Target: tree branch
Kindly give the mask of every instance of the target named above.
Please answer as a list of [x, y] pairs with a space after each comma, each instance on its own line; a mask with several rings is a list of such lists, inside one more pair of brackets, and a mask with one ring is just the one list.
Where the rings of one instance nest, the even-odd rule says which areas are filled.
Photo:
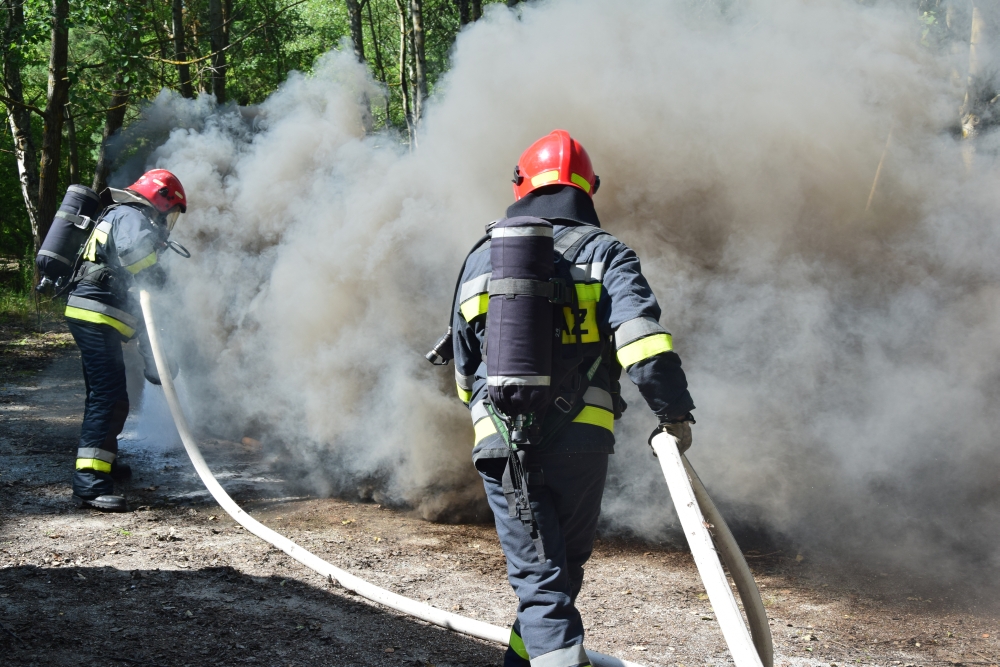
[[246, 39], [259, 30], [272, 25], [273, 20], [279, 15], [292, 8], [309, 0], [299, 0], [281, 9], [270, 19], [258, 25], [235, 41], [223, 48], [198, 58], [185, 61], [180, 61], [165, 59], [155, 56], [141, 56], [146, 59], [172, 65], [190, 65], [199, 63], [207, 60], [239, 44]]
[[44, 118], [45, 116], [45, 112], [36, 106], [14, 100], [4, 95], [0, 95], [0, 102], [2, 102], [8, 106], [15, 106], [23, 108], [33, 112]]

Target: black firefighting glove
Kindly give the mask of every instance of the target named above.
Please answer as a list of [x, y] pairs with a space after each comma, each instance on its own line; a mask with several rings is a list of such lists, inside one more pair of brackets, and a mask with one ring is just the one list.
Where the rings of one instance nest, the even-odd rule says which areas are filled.
[[[147, 334], [144, 330], [138, 337], [138, 349], [144, 361], [144, 369], [143, 373], [146, 380], [155, 385], [161, 385], [161, 380], [156, 366], [154, 357]], [[168, 360], [169, 368], [171, 375], [171, 379], [176, 378], [178, 371], [178, 367], [172, 360]]]
[[692, 433], [690, 425], [696, 423], [690, 412], [680, 418], [661, 421], [649, 436], [648, 443], [652, 449], [652, 439], [659, 434], [665, 432], [674, 437], [677, 441], [679, 451], [682, 455], [692, 446]]

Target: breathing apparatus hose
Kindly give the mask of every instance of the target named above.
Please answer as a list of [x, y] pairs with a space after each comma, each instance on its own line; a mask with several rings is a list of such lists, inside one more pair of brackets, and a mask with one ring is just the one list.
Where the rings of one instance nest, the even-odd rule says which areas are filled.
[[[162, 348], [151, 305], [150, 294], [145, 290], [140, 290], [140, 301], [152, 351], [167, 402], [184, 447], [200, 478], [216, 502], [241, 526], [329, 580], [369, 600], [424, 621], [459, 633], [505, 645], [509, 643], [510, 629], [497, 626], [432, 607], [374, 585], [338, 568], [262, 524], [248, 514], [225, 492], [208, 467], [193, 437], [178, 398], [167, 360]], [[593, 667], [642, 667], [637, 664], [588, 650], [587, 652]]]

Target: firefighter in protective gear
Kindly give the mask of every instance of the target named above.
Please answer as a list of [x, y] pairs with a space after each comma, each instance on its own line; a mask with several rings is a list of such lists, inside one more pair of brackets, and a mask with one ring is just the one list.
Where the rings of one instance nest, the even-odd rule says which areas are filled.
[[131, 470], [117, 461], [118, 439], [129, 411], [122, 343], [136, 337], [145, 363], [145, 378], [156, 385], [160, 383], [133, 286], [162, 287], [166, 276], [158, 259], [180, 214], [186, 211], [186, 196], [180, 181], [169, 171], [157, 169], [146, 173], [125, 190], [108, 189], [113, 203], [104, 211], [83, 248], [65, 312], [69, 328], [81, 352], [86, 390], [85, 410], [72, 485], [75, 505], [107, 511], [125, 511], [127, 507], [123, 496], [114, 492], [114, 483], [129, 478]]
[[470, 408], [475, 440], [472, 458], [483, 480], [507, 563], [509, 580], [520, 601], [504, 666], [577, 667], [590, 664], [583, 647], [584, 629], [575, 602], [583, 581], [583, 566], [591, 555], [610, 455], [614, 449], [614, 423], [625, 407], [617, 380], [623, 368], [658, 418], [659, 428], [683, 435], [689, 446], [692, 402], [678, 355], [673, 351], [671, 335], [659, 323], [661, 310], [643, 274], [636, 253], [602, 229], [592, 199], [600, 184], [585, 149], [566, 132], [558, 129], [530, 146], [518, 160], [514, 180], [515, 203], [507, 209], [506, 217], [532, 216], [552, 223], [555, 253], [570, 261], [570, 273], [577, 298], [575, 308], [565, 307], [561, 347], [566, 357], [582, 353], [581, 372], [591, 376], [575, 416], [537, 450], [524, 449], [528, 497], [544, 552], [544, 561], [521, 519], [514, 517], [502, 478], [511, 451], [487, 410], [488, 380], [483, 349], [490, 292], [491, 258], [488, 241], [468, 256], [452, 314], [453, 342], [458, 396]]

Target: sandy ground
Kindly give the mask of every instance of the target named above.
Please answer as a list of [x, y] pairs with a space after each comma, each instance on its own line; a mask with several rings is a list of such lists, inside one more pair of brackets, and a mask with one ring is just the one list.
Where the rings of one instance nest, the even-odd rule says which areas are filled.
[[[83, 401], [78, 355], [54, 345], [51, 364], [22, 367], [0, 389], [0, 579], [0, 665], [202, 665], [473, 666], [502, 664], [502, 648], [447, 632], [378, 607], [331, 584], [237, 526], [208, 498], [180, 447], [150, 451], [124, 433], [123, 457], [137, 472], [127, 491], [132, 513], [109, 515], [71, 508], [69, 484]], [[434, 525], [406, 512], [369, 503], [297, 495], [261, 448], [223, 441], [205, 441], [206, 457], [223, 484], [256, 518], [338, 566], [399, 593], [502, 626], [512, 622], [515, 600], [506, 581], [504, 560], [491, 525]], [[993, 596], [950, 592], [930, 596], [918, 582], [854, 573], [783, 553], [749, 554], [771, 618], [777, 665], [996, 665], [1000, 660], [1000, 606]], [[588, 630], [588, 647], [647, 665], [731, 665], [690, 555], [678, 547], [603, 538], [598, 543], [579, 603]]]

